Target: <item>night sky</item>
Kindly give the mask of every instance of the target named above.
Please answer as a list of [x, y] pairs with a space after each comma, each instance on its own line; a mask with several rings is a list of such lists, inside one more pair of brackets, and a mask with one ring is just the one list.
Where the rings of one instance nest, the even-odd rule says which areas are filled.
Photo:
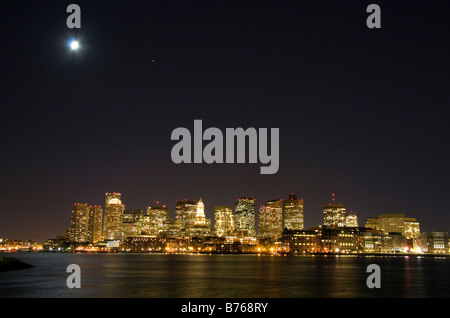
[[[450, 69], [449, 21], [450, 1], [440, 1], [291, 1], [11, 1], [0, 1], [0, 140], [1, 144], [0, 163], [0, 238], [43, 240], [63, 234], [69, 226], [73, 202], [104, 205], [105, 192], [120, 192], [127, 209], [144, 209], [158, 201], [170, 208], [171, 217], [175, 217], [175, 200], [203, 198], [207, 218], [213, 218], [214, 205], [232, 205], [239, 196], [255, 197], [257, 206], [267, 200], [285, 198], [292, 192], [304, 199], [305, 226], [309, 228], [323, 223], [322, 208], [335, 192], [337, 201], [359, 216], [360, 225], [364, 225], [367, 218], [386, 213], [401, 213], [418, 219], [422, 230], [450, 231], [449, 143]], [[276, 175], [260, 175], [260, 164], [173, 164], [170, 154], [175, 141], [170, 138], [174, 128], [185, 127], [193, 132], [194, 119], [203, 119], [203, 128], [280, 128], [280, 168]], [[381, 6], [382, 29], [368, 29], [366, 8], [372, 2]], [[68, 29], [66, 8], [71, 2], [81, 6], [81, 29]], [[81, 48], [74, 53], [68, 49], [67, 42], [72, 36], [79, 40]]]

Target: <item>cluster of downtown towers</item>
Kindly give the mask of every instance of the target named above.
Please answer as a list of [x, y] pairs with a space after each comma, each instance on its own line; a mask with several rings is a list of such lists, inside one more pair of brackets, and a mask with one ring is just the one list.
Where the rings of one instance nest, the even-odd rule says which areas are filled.
[[[79, 243], [90, 242], [94, 243], [107, 240], [116, 240], [123, 241], [130, 237], [143, 236], [174, 237], [193, 237], [212, 236], [223, 237], [232, 235], [249, 236], [275, 241], [281, 237], [284, 229], [293, 230], [304, 230], [303, 199], [298, 199], [296, 195], [292, 193], [285, 199], [271, 200], [260, 206], [258, 213], [258, 231], [256, 230], [255, 199], [246, 197], [238, 198], [234, 207], [234, 214], [232, 206], [214, 206], [214, 227], [211, 226], [211, 220], [205, 217], [204, 205], [201, 199], [198, 201], [185, 199], [176, 202], [175, 219], [170, 219], [168, 207], [162, 205], [154, 206], [148, 206], [146, 211], [140, 210], [127, 210], [122, 202], [120, 193], [106, 193], [105, 210], [100, 206], [91, 206], [87, 204], [75, 203], [72, 208], [71, 219], [71, 224], [66, 234], [70, 241]], [[334, 194], [332, 204], [324, 206], [324, 225], [340, 227], [348, 226], [357, 227], [358, 223], [356, 214], [348, 214], [344, 205], [334, 203]]]

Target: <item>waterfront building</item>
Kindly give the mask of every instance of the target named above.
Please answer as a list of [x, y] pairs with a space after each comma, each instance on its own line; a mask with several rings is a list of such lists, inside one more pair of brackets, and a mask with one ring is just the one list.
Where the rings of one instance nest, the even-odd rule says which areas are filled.
[[366, 227], [360, 233], [360, 251], [363, 253], [379, 253], [381, 252], [382, 242], [382, 235], [381, 231]]
[[435, 254], [444, 254], [448, 253], [449, 247], [449, 241], [448, 232], [425, 232], [420, 235], [420, 248], [424, 253]]
[[283, 231], [282, 235], [283, 251], [287, 253], [298, 254], [306, 254], [315, 253], [319, 251], [319, 236], [317, 231], [311, 230], [290, 230], [286, 228]]
[[383, 253], [403, 253], [408, 252], [407, 242], [405, 237], [403, 236], [401, 232], [390, 232], [387, 234], [383, 233], [381, 237], [382, 238], [381, 243], [380, 252]]
[[168, 239], [164, 238], [160, 238], [152, 236], [142, 235], [137, 235], [139, 236], [128, 237], [121, 246], [123, 250], [134, 252], [164, 252], [166, 243], [167, 243]]
[[303, 199], [297, 199], [297, 196], [292, 193], [288, 195], [288, 200], [284, 201], [284, 207], [283, 228], [290, 230], [304, 230], [304, 222], [303, 203]]
[[282, 215], [283, 207], [283, 200], [271, 200], [260, 206], [259, 211], [259, 237], [263, 239], [267, 239], [273, 241], [275, 241], [281, 238], [283, 229]]
[[319, 237], [319, 247], [320, 252], [325, 253], [354, 253], [358, 252], [360, 247], [359, 232], [359, 228], [347, 227], [322, 227], [317, 230]]
[[248, 197], [237, 198], [237, 200], [235, 203], [235, 209], [234, 220], [235, 228], [236, 232], [240, 233], [244, 235], [248, 235], [252, 236], [256, 235], [255, 220], [255, 200]]

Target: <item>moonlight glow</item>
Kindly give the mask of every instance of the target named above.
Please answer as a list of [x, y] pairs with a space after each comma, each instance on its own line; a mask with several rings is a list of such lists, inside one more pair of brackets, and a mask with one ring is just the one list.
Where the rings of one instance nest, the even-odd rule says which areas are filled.
[[78, 41], [74, 40], [70, 42], [70, 46], [71, 50], [77, 50], [79, 48], [79, 44]]

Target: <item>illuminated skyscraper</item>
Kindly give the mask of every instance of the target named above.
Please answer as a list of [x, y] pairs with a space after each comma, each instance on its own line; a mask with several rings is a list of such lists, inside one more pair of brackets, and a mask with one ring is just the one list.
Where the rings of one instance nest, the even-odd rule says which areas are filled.
[[234, 230], [234, 219], [232, 213], [232, 207], [228, 206], [216, 206], [214, 209], [215, 213], [214, 222], [214, 231], [216, 236], [221, 237], [227, 236], [231, 234]]
[[303, 200], [297, 199], [297, 195], [290, 193], [288, 199], [289, 200], [284, 201], [284, 217], [283, 221], [284, 225], [283, 227], [289, 230], [303, 230], [304, 228]]
[[86, 204], [75, 203], [73, 206], [71, 216], [71, 223], [69, 231], [70, 240], [73, 242], [88, 242], [88, 233], [89, 211], [89, 206]]
[[176, 201], [176, 212], [175, 219], [181, 227], [180, 231], [181, 231], [180, 235], [185, 236], [183, 235], [188, 235], [189, 230], [194, 226], [197, 214], [197, 201], [184, 199], [180, 201]]
[[103, 231], [104, 239], [109, 240], [123, 240], [123, 231], [122, 227], [123, 217], [123, 213], [125, 209], [125, 205], [121, 201], [121, 193], [106, 193], [104, 222], [104, 226]]
[[139, 209], [133, 210], [124, 210], [123, 214], [122, 225], [123, 238], [124, 240], [130, 237], [136, 236], [142, 234], [144, 223], [144, 215], [143, 210]]
[[204, 210], [204, 205], [201, 199], [201, 197], [197, 205], [197, 211], [195, 221], [195, 225], [204, 225], [206, 224], [206, 220]]
[[330, 204], [324, 206], [323, 208], [324, 226], [331, 227], [345, 227], [346, 225], [346, 219], [347, 215], [346, 210], [346, 206], [341, 204], [336, 204], [334, 194], [332, 196], [332, 203], [328, 203]]
[[207, 236], [211, 234], [211, 221], [210, 219], [206, 219], [204, 209], [205, 208], [201, 198], [200, 199], [197, 205], [197, 212], [196, 212], [194, 225], [188, 229], [188, 235], [192, 237], [197, 236]]
[[153, 235], [160, 235], [164, 230], [164, 226], [165, 222], [169, 220], [169, 210], [167, 207], [163, 206], [148, 206], [147, 209], [147, 216], [149, 217], [150, 233]]
[[358, 218], [356, 214], [352, 213], [348, 213], [346, 217], [346, 227], [357, 227], [359, 226], [358, 222]]
[[263, 239], [269, 239], [274, 241], [281, 238], [283, 229], [282, 215], [283, 207], [283, 200], [274, 200], [268, 201], [263, 205], [260, 206], [259, 211], [259, 236]]
[[255, 224], [255, 200], [247, 197], [243, 197], [238, 199], [235, 204], [235, 210], [234, 221], [236, 232], [251, 236], [256, 235]]
[[96, 243], [100, 241], [102, 241], [102, 228], [103, 214], [103, 210], [101, 206], [91, 206], [89, 207], [88, 234], [88, 241], [91, 242]]
[[420, 226], [419, 222], [417, 222], [415, 218], [405, 218], [404, 229], [404, 235], [406, 238], [407, 239], [414, 240], [419, 238], [420, 234]]

